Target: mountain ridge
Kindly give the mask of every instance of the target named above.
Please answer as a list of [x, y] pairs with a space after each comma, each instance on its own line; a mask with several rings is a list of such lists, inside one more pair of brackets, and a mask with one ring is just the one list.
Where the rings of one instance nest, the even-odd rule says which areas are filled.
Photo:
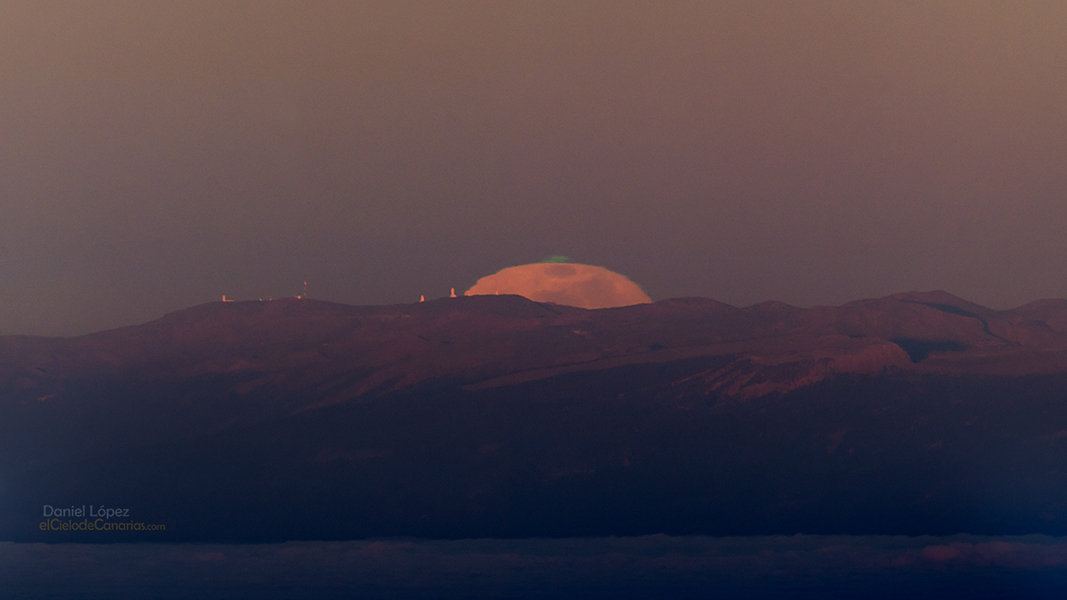
[[1046, 300], [998, 312], [937, 292], [910, 293], [807, 309], [772, 302], [741, 308], [706, 299], [675, 299], [637, 306], [592, 310], [532, 302], [519, 296], [481, 296], [363, 308], [305, 299], [205, 304], [146, 323], [73, 338], [0, 337], [0, 506], [0, 539], [31, 541], [134, 541], [123, 534], [41, 533], [41, 507], [100, 503], [131, 508], [138, 518], [169, 527], [135, 540], [266, 541], [386, 536], [483, 537], [674, 534], [734, 535], [811, 533], [896, 534], [1067, 534], [1067, 402], [1067, 301]]
[[[740, 308], [703, 298], [673, 299], [629, 307], [590, 310], [530, 301], [518, 296], [478, 296], [442, 299], [407, 305], [359, 306], [305, 299], [283, 299], [264, 302], [213, 302], [170, 313], [152, 322], [69, 338], [0, 336], [0, 390], [51, 389], [44, 382], [111, 372], [115, 376], [160, 377], [236, 373], [260, 373], [259, 385], [322, 386], [346, 373], [365, 371], [367, 376], [333, 392], [330, 401], [351, 401], [388, 383], [393, 391], [436, 378], [454, 378], [469, 386], [530, 380], [530, 373], [554, 374], [621, 363], [662, 362], [674, 356], [736, 356], [750, 364], [753, 376], [791, 364], [804, 372], [791, 383], [772, 385], [722, 384], [743, 397], [785, 391], [837, 373], [867, 373], [889, 368], [921, 372], [1018, 375], [1067, 371], [1067, 300], [1043, 300], [999, 312], [941, 291], [908, 293], [805, 309], [771, 301]], [[254, 382], [243, 382], [241, 390], [256, 387]]]

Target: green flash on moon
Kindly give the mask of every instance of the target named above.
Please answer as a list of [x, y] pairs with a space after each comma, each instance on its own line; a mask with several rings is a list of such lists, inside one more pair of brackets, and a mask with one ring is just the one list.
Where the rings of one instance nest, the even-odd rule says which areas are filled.
[[538, 302], [548, 302], [590, 309], [626, 306], [652, 302], [638, 285], [622, 275], [597, 266], [565, 262], [566, 257], [556, 256], [545, 262], [510, 267], [480, 279], [464, 295], [516, 294]]

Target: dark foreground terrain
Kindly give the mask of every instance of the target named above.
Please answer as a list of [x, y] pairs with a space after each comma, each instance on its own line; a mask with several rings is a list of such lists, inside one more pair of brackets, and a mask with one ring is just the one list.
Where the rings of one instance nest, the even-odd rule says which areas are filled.
[[[273, 542], [406, 536], [439, 539], [673, 535], [1067, 535], [1067, 301], [1044, 301], [1009, 311], [991, 311], [942, 293], [912, 294], [806, 310], [773, 303], [740, 309], [700, 298], [597, 311], [538, 304], [513, 296], [460, 298], [394, 307], [355, 307], [304, 300], [209, 304], [173, 314], [153, 323], [70, 339], [0, 337], [0, 539], [24, 542]], [[122, 515], [98, 520], [101, 508], [129, 509]], [[48, 510], [83, 508], [86, 513], [48, 517]]]
[[804, 598], [921, 599], [966, 598], [973, 600], [1012, 598], [1061, 599], [1067, 592], [1067, 539], [1038, 536], [988, 538], [971, 536], [929, 537], [802, 536], [737, 538], [655, 536], [628, 538], [490, 540], [378, 540], [339, 542], [296, 542], [255, 545], [195, 544], [0, 544], [0, 587], [10, 599], [76, 598], [81, 600], [202, 599], [258, 600], [358, 598], [372, 600], [398, 600], [422, 598], [613, 599], [641, 598], [716, 599]]

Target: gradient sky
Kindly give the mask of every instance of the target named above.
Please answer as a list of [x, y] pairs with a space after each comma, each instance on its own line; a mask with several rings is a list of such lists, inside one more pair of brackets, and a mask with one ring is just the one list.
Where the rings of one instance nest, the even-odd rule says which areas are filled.
[[504, 267], [562, 254], [624, 273], [655, 298], [702, 295], [740, 306], [771, 299], [808, 307], [911, 290], [943, 289], [997, 309], [1067, 292], [1067, 2], [981, 1], [547, 1], [96, 1], [0, 0], [0, 333], [67, 335], [147, 321], [167, 312], [228, 296], [245, 299], [299, 294], [306, 279], [311, 297], [353, 304], [399, 303], [444, 296]]

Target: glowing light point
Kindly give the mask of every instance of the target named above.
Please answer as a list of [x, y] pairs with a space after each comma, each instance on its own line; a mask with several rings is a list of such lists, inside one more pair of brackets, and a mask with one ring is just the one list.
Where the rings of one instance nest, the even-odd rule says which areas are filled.
[[455, 288], [451, 288], [450, 297], [452, 298], [456, 298]]

